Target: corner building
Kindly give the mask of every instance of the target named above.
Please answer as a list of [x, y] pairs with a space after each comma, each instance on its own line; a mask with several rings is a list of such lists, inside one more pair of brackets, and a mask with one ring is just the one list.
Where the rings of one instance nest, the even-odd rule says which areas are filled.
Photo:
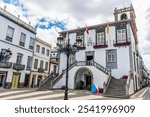
[[[28, 87], [29, 84], [30, 68], [31, 70], [33, 52], [34, 48], [35, 39], [36, 33], [36, 29], [19, 19], [19, 16], [17, 17], [11, 14], [4, 9], [0, 8], [0, 58], [1, 56], [0, 63], [0, 87], [10, 88], [27, 87]], [[8, 57], [7, 54], [10, 54]]]

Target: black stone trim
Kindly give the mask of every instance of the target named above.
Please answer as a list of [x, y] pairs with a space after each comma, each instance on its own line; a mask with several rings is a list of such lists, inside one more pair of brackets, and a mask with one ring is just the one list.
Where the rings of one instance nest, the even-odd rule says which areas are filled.
[[121, 43], [115, 43], [114, 45], [115, 47], [122, 46], [128, 46], [132, 43], [130, 42], [125, 42]]
[[120, 23], [116, 24], [115, 28], [116, 38], [116, 44], [118, 39], [117, 38], [117, 30], [125, 29], [126, 31], [126, 42], [128, 42], [127, 33], [127, 23]]
[[106, 45], [106, 34], [105, 30], [106, 26], [101, 26], [103, 27], [96, 27], [95, 31], [96, 29], [95, 40], [95, 45], [97, 45], [97, 33], [105, 32], [104, 33], [104, 45]]
[[79, 50], [85, 50], [86, 49], [85, 45], [84, 47], [78, 47]]
[[[109, 23], [110, 28], [112, 26], [116, 26], [117, 24], [124, 23], [129, 24], [130, 22], [130, 21], [128, 18], [127, 20], [117, 21], [111, 22], [105, 23], [94, 25], [93, 25], [87, 27], [89, 30], [96, 29], [98, 27], [106, 27], [108, 23]], [[73, 29], [65, 31], [59, 32], [60, 34], [64, 34], [68, 32], [71, 33], [75, 33], [81, 31], [85, 31], [86, 29], [86, 27], [83, 27], [78, 29]]]
[[7, 85], [6, 80], [7, 82], [8, 71], [0, 71], [0, 74], [6, 74], [6, 77], [4, 83], [4, 87], [2, 88], [6, 88], [6, 83]]
[[103, 45], [94, 45], [93, 47], [94, 49], [103, 48], [107, 48], [109, 46], [105, 44]]
[[77, 40], [77, 36], [83, 36], [83, 46], [82, 47], [78, 47], [79, 50], [83, 50], [86, 49], [85, 44], [85, 38], [84, 31], [86, 30], [79, 30], [81, 31], [77, 31], [76, 34], [76, 42]]

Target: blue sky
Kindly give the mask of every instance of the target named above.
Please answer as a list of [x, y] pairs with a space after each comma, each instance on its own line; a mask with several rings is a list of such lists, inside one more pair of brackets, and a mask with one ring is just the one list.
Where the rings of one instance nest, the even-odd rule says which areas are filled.
[[[39, 18], [37, 18], [38, 22], [34, 25], [35, 27], [40, 28], [44, 30], [45, 29], [51, 29], [52, 27], [56, 27], [62, 29], [60, 30], [64, 30], [66, 29], [65, 27], [66, 23], [62, 20], [59, 21], [51, 19], [50, 17], [42, 16]], [[34, 16], [33, 15], [28, 9], [22, 2], [21, 0], [4, 0], [2, 1], [6, 4], [10, 4], [20, 8], [21, 12], [22, 10], [22, 15], [28, 19], [30, 16]]]
[[122, 8], [120, 7], [128, 6], [132, 3], [135, 9], [136, 15], [136, 19], [138, 31], [139, 43], [139, 48], [145, 62], [150, 69], [150, 14], [150, 1], [146, 0], [144, 3], [142, 0], [0, 0], [0, 6], [3, 7], [6, 5], [8, 11], [16, 15], [20, 14], [21, 15], [21, 19], [27, 22], [29, 22], [30, 21], [32, 26], [36, 26], [37, 28], [37, 36], [42, 39], [54, 45], [55, 45], [58, 34], [55, 29], [59, 31], [68, 29], [77, 28], [85, 26], [85, 24], [90, 25], [98, 24], [103, 23], [107, 21], [113, 21], [113, 12], [115, 7]]

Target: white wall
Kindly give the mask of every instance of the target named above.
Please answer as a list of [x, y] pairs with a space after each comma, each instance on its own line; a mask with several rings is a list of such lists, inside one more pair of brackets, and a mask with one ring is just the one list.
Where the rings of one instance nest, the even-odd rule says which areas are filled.
[[[20, 74], [21, 72], [20, 81], [20, 82], [24, 82], [25, 74], [30, 74], [30, 71], [28, 70], [26, 70], [27, 60], [28, 60], [28, 56], [33, 56], [33, 50], [29, 49], [30, 37], [34, 38], [35, 40], [35, 34], [28, 30], [9, 20], [1, 16], [0, 17], [0, 26], [2, 29], [0, 31], [0, 51], [2, 48], [5, 49], [11, 48], [10, 49], [12, 53], [12, 55], [9, 61], [9, 62], [16, 63], [17, 55], [17, 53], [19, 53], [23, 54], [22, 64], [25, 65], [25, 70], [22, 70], [18, 71]], [[12, 42], [10, 42], [6, 40], [6, 37], [8, 26], [10, 26], [14, 28], [14, 33], [13, 37]], [[4, 69], [0, 68], [0, 70], [4, 71], [8, 71], [7, 79], [6, 82], [11, 82], [12, 78], [13, 72], [17, 72], [17, 71], [13, 69]], [[26, 34], [25, 47], [20, 46], [19, 44], [21, 32], [25, 33]]]
[[[106, 67], [106, 51], [112, 49], [116, 49], [117, 51], [117, 69], [112, 69], [112, 75], [117, 78], [121, 78], [124, 75], [128, 75], [129, 69], [130, 71], [130, 67], [129, 50], [129, 46], [124, 46], [116, 47], [115, 48], [113, 44], [117, 41], [116, 40], [115, 26], [111, 26], [109, 29], [109, 33], [105, 33], [106, 37], [106, 44], [109, 46], [106, 48], [101, 48], [95, 49], [94, 50], [93, 45], [95, 42], [96, 33], [94, 29], [90, 30], [89, 31], [89, 35], [87, 35], [86, 31], [84, 34], [86, 49], [84, 50], [79, 50], [76, 54], [76, 60], [79, 61], [85, 61], [86, 59], [85, 52], [92, 51], [94, 51], [94, 61], [105, 67]], [[60, 68], [59, 70], [61, 74], [62, 69], [65, 69], [66, 67], [66, 55], [62, 54], [61, 53], [60, 60]], [[72, 43], [73, 45], [76, 39], [76, 35], [75, 33], [71, 33], [69, 37], [70, 37], [71, 41], [71, 45]], [[91, 38], [93, 44], [89, 46], [87, 46], [88, 40], [88, 38]]]
[[[78, 66], [73, 67], [69, 72], [68, 85], [69, 90], [70, 89], [74, 89], [74, 83], [75, 75], [77, 74], [75, 74], [78, 69], [83, 68], [88, 68], [93, 74], [93, 79], [94, 77], [93, 82], [94, 84], [98, 85], [98, 87], [102, 88], [103, 87], [103, 83], [107, 81], [108, 77], [108, 76], [96, 68], [92, 66], [93, 67], [89, 66], [91, 67], [87, 66], [78, 67], [80, 66]], [[60, 88], [65, 85], [66, 79], [66, 74], [64, 74], [62, 78], [55, 84], [53, 88], [55, 89], [56, 88]]]
[[[25, 33], [26, 35], [25, 48], [28, 49], [29, 49], [30, 37], [34, 38], [35, 40], [35, 34], [34, 34], [31, 32], [16, 24], [9, 20], [5, 18], [0, 16], [0, 22], [1, 20], [0, 25], [2, 28], [3, 26], [3, 30], [0, 30], [0, 35], [1, 33], [0, 38], [0, 40], [5, 40], [6, 38], [7, 30], [8, 26], [12, 26], [10, 27], [14, 28], [14, 33], [13, 37], [12, 42], [9, 43], [11, 43], [19, 46], [19, 44], [21, 32]], [[8, 40], [7, 42], [9, 42]]]

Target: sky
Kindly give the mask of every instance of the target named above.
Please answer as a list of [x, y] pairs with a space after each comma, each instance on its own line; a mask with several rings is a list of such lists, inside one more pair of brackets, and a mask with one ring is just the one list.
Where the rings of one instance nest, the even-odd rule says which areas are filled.
[[147, 67], [150, 69], [150, 0], [0, 0], [0, 7], [4, 8], [4, 6], [7, 6], [6, 10], [13, 14], [17, 16], [20, 15], [20, 19], [26, 22], [31, 22], [31, 26], [37, 27], [37, 37], [38, 37], [43, 40], [54, 45], [56, 44], [56, 40], [59, 34], [56, 32], [59, 31], [75, 28], [79, 28], [82, 27], [86, 25], [93, 25], [107, 22], [108, 21], [114, 21], [113, 10], [114, 12], [115, 7], [119, 8], [128, 7], [132, 3], [136, 13], [136, 20], [138, 31], [138, 33], [139, 45], [138, 45], [140, 52]]

